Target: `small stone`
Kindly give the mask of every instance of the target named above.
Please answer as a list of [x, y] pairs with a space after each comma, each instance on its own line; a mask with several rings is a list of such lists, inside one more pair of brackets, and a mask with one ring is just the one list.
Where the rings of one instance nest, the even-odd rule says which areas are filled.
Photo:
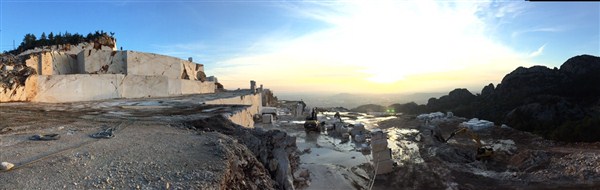
[[309, 178], [309, 174], [310, 176], [308, 169], [303, 169], [299, 170], [299, 176], [305, 178]]
[[7, 162], [2, 162], [0, 165], [1, 165], [0, 168], [0, 170], [5, 171], [7, 171], [13, 168], [15, 165], [11, 163]]

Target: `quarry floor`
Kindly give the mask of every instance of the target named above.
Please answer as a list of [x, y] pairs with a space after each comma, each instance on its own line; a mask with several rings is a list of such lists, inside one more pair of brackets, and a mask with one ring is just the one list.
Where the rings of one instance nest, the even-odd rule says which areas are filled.
[[[228, 151], [246, 148], [230, 137], [217, 132], [208, 132], [193, 130], [181, 124], [191, 119], [205, 118], [242, 109], [242, 106], [197, 105], [199, 102], [220, 97], [233, 97], [242, 92], [233, 92], [212, 96], [192, 96], [169, 98], [50, 104], [14, 103], [0, 104], [0, 161], [13, 163], [17, 166], [11, 171], [0, 172], [0, 189], [216, 189], [225, 187], [235, 189], [262, 189], [272, 183], [263, 169], [237, 180], [222, 181], [231, 178], [228, 163], [250, 163], [254, 160], [236, 160], [239, 156]], [[308, 133], [302, 128], [303, 117], [282, 116], [275, 124], [257, 124], [258, 128], [282, 130], [295, 137], [300, 156], [299, 168], [309, 169], [311, 184], [298, 189], [369, 189], [372, 181], [373, 189], [600, 189], [600, 143], [561, 143], [542, 139], [535, 135], [510, 128], [493, 127], [477, 132], [485, 144], [494, 145], [497, 150], [493, 159], [486, 161], [475, 161], [474, 156], [476, 145], [466, 136], [457, 136], [448, 143], [441, 143], [433, 140], [428, 127], [413, 116], [385, 117], [376, 117], [363, 114], [359, 117], [345, 117], [346, 122], [364, 122], [367, 129], [380, 128], [388, 133], [388, 142], [397, 165], [392, 173], [374, 176], [370, 152], [360, 151], [363, 143], [344, 142], [337, 136], [326, 131]], [[453, 117], [435, 123], [446, 137], [465, 119]], [[89, 135], [107, 128], [115, 128], [114, 137], [109, 139], [93, 139]], [[62, 135], [59, 140], [47, 141], [34, 141], [27, 139], [33, 135], [55, 133]], [[325, 122], [333, 118], [330, 113], [320, 116]], [[232, 186], [242, 184], [255, 186]]]
[[[216, 189], [229, 185], [224, 179], [234, 179], [230, 174], [244, 171], [232, 171], [228, 164], [232, 162], [252, 163], [257, 160], [240, 160], [244, 153], [250, 153], [247, 148], [228, 136], [217, 132], [208, 132], [193, 130], [181, 124], [186, 121], [211, 117], [244, 108], [244, 106], [229, 105], [225, 106], [203, 105], [196, 102], [222, 97], [232, 97], [241, 94], [237, 91], [218, 95], [128, 100], [113, 100], [98, 102], [85, 102], [61, 104], [21, 103], [0, 103], [0, 161], [14, 163], [15, 167], [9, 171], [0, 171], [0, 189], [164, 189]], [[256, 184], [251, 188], [238, 188], [234, 184], [228, 188], [247, 189], [262, 189], [260, 185], [273, 186], [264, 169], [248, 175], [256, 175], [252, 180], [234, 182], [241, 184]], [[46, 141], [28, 140], [34, 134], [59, 134], [61, 139]], [[108, 128], [114, 128], [114, 137], [107, 139], [96, 139], [89, 136]]]

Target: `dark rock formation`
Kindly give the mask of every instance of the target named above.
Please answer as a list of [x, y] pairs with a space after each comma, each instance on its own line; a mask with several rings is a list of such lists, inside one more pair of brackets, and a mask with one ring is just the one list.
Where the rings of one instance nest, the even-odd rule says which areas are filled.
[[367, 105], [362, 105], [352, 109], [350, 110], [356, 112], [361, 112], [365, 113], [370, 112], [384, 112], [388, 109], [384, 106], [373, 104], [365, 104]]
[[389, 106], [394, 109], [396, 113], [399, 113], [414, 114], [426, 112], [427, 107], [424, 105], [419, 105], [414, 102], [408, 102], [410, 103], [400, 104], [393, 104]]
[[482, 96], [486, 96], [491, 95], [494, 91], [495, 88], [493, 84], [491, 82], [490, 84], [486, 86], [482, 89], [481, 94]]
[[452, 111], [458, 116], [482, 118], [496, 122], [496, 124], [505, 123], [517, 129], [533, 132], [550, 139], [569, 141], [600, 141], [600, 57], [588, 55], [580, 55], [569, 59], [559, 68], [550, 69], [544, 66], [535, 66], [528, 68], [520, 67], [505, 76], [495, 89], [492, 83], [483, 88], [481, 95], [475, 96], [465, 89], [458, 89], [451, 91], [448, 95], [438, 98], [431, 98], [426, 106], [426, 111]]
[[471, 105], [476, 99], [477, 97], [467, 90], [468, 89], [456, 89], [452, 91], [447, 95], [443, 96], [438, 99], [434, 98], [429, 99], [428, 104], [427, 102], [428, 111], [452, 111], [459, 115], [472, 115], [473, 110], [469, 109]]
[[288, 135], [284, 132], [277, 130], [271, 130], [267, 131], [259, 128], [253, 129], [249, 129], [235, 124], [226, 118], [219, 116], [187, 121], [181, 126], [200, 131], [214, 131], [231, 136], [239, 141], [239, 143], [243, 144], [253, 153], [256, 158], [262, 165], [274, 180], [273, 184], [275, 189], [294, 189], [294, 179], [292, 174], [298, 169], [299, 161], [299, 156], [296, 144], [296, 138]]

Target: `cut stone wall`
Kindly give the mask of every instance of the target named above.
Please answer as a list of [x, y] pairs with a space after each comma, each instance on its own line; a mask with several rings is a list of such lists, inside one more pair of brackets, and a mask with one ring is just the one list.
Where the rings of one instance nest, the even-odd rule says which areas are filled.
[[169, 90], [168, 88], [169, 95], [184, 95], [195, 94], [214, 93], [216, 88], [216, 86], [214, 82], [203, 82], [190, 80], [174, 79], [169, 79]]
[[132, 98], [155, 97], [165, 97], [169, 96], [169, 81], [166, 77], [162, 76], [152, 76], [130, 75], [126, 75], [121, 86], [123, 94], [122, 93], [122, 98]]
[[[35, 78], [29, 79], [27, 84], [13, 89], [0, 88], [0, 102], [23, 101], [46, 102], [52, 103], [61, 102], [88, 101], [118, 98], [164, 97], [180, 95], [215, 93], [216, 86], [215, 82], [205, 81], [204, 66], [190, 61], [168, 56], [148, 53], [129, 51], [116, 51], [104, 48], [98, 49], [89, 48], [89, 44], [83, 46], [77, 55], [59, 51], [38, 49], [30, 52], [25, 61], [26, 65], [34, 69], [38, 74]], [[244, 105], [252, 105], [255, 100], [244, 100]], [[259, 108], [251, 107], [251, 113], [258, 113]], [[224, 101], [230, 104], [240, 104], [239, 101]]]
[[82, 51], [77, 55], [77, 62], [80, 68], [79, 73], [86, 74], [127, 74], [127, 55], [125, 51], [99, 50], [90, 49]]
[[261, 109], [262, 109], [262, 98], [260, 93], [256, 93], [254, 94], [244, 95], [230, 98], [226, 98], [213, 100], [205, 102], [206, 104], [225, 105], [248, 105], [251, 106], [247, 109], [249, 114], [253, 115], [258, 114], [259, 114]]
[[76, 55], [55, 51], [47, 51], [43, 52], [34, 53], [30, 54], [28, 59], [25, 60], [25, 64], [29, 67], [33, 68], [39, 75], [56, 75], [75, 74], [79, 72]]
[[167, 56], [149, 53], [136, 52], [132, 51], [127, 51], [127, 74], [134, 75], [157, 76], [164, 76], [171, 79], [185, 79], [184, 64], [182, 64], [182, 60], [174, 57]]
[[[63, 102], [88, 101], [119, 98], [169, 97], [168, 96], [211, 93], [215, 93], [215, 84], [211, 82], [205, 82], [177, 79], [169, 79], [164, 76], [147, 76], [115, 74], [75, 74], [71, 75], [33, 75], [27, 79], [25, 86], [19, 86], [12, 89], [4, 89], [0, 90], [0, 102], [26, 101], [56, 103]], [[243, 99], [247, 101], [240, 101], [226, 100], [231, 104], [237, 104], [250, 105], [254, 100], [250, 100]]]
[[[222, 115], [227, 118], [233, 122], [234, 123], [242, 126], [248, 128], [254, 128], [254, 124], [253, 115], [254, 115], [250, 109], [252, 108], [248, 107], [244, 109], [233, 113], [227, 113]], [[240, 97], [235, 97], [238, 98]]]
[[38, 76], [37, 87], [37, 96], [31, 100], [37, 102], [43, 102], [54, 103], [63, 102], [86, 101], [110, 99], [121, 97], [121, 88], [118, 86], [123, 82], [124, 75], [120, 74], [106, 74], [102, 75], [80, 74], [75, 74], [73, 75], [54, 75], [48, 76], [42, 75]]
[[86, 74], [125, 74], [132, 75], [155, 76], [164, 76], [171, 79], [180, 79], [199, 80], [197, 72], [204, 71], [203, 65], [173, 57], [149, 53], [130, 51], [95, 50], [93, 49], [88, 50], [84, 50], [77, 55], [77, 60], [79, 68], [79, 73]]

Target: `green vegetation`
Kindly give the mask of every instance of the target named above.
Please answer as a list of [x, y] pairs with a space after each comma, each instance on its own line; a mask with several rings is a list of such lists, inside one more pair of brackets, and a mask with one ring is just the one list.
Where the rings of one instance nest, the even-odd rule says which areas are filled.
[[76, 44], [84, 42], [88, 42], [93, 41], [103, 36], [108, 36], [110, 33], [110, 37], [113, 37], [115, 33], [113, 32], [107, 33], [101, 30], [93, 33], [89, 33], [84, 37], [83, 35], [76, 33], [72, 34], [66, 31], [63, 33], [53, 34], [51, 31], [47, 36], [45, 32], [41, 34], [39, 39], [33, 34], [26, 34], [23, 40], [18, 47], [14, 50], [7, 52], [15, 55], [36, 47], [45, 46], [57, 45], [68, 44]]

